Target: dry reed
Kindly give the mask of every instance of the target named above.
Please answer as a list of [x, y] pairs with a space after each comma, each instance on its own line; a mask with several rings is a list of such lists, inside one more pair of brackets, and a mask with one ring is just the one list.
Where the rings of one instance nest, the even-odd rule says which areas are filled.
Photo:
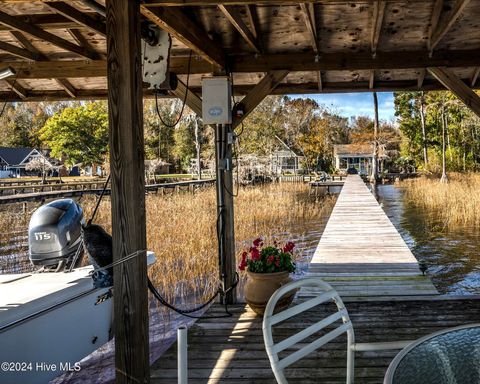
[[[219, 283], [216, 230], [216, 208], [215, 189], [211, 187], [200, 190], [195, 193], [177, 193], [165, 195], [146, 195], [147, 219], [147, 248], [155, 252], [157, 261], [149, 269], [149, 273], [159, 290], [170, 300], [195, 296], [204, 298], [217, 290]], [[254, 187], [241, 188], [235, 200], [235, 233], [238, 260], [243, 249], [249, 246], [252, 240], [259, 236], [285, 241], [303, 233], [302, 224], [320, 218], [332, 209], [334, 198], [327, 198], [315, 201], [315, 197], [309, 196], [309, 186], [304, 184], [285, 183]], [[9, 233], [12, 228], [22, 229], [25, 236], [30, 215], [14, 214], [7, 212], [0, 212], [0, 228]], [[94, 221], [111, 233], [110, 206], [110, 198], [104, 197]], [[80, 202], [86, 219], [90, 218], [96, 201], [93, 197], [84, 197]], [[20, 211], [22, 206], [12, 207], [11, 211]], [[33, 211], [38, 204], [29, 206]]]
[[449, 183], [440, 183], [439, 179], [428, 178], [424, 177], [418, 179], [410, 180], [404, 183], [407, 198], [414, 204], [430, 211], [443, 222], [446, 228], [453, 229], [460, 227], [469, 226], [480, 227], [480, 174], [452, 174], [449, 175]]

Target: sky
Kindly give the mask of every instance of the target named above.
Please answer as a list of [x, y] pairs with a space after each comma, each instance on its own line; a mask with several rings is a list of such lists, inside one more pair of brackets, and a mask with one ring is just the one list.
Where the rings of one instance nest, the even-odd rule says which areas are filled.
[[[320, 104], [324, 105], [327, 107], [332, 107], [341, 115], [347, 117], [363, 115], [374, 117], [373, 97], [371, 93], [339, 93], [336, 94], [303, 95], [303, 97], [309, 97], [315, 100]], [[394, 117], [394, 108], [393, 93], [389, 92], [377, 92], [379, 108], [379, 119], [391, 121]]]

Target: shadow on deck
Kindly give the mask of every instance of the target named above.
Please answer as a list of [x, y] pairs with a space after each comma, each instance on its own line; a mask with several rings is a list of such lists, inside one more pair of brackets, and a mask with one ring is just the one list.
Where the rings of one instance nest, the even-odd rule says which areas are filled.
[[[197, 321], [189, 330], [188, 337], [189, 383], [217, 383], [242, 384], [275, 383], [263, 342], [262, 325], [262, 318], [255, 315], [245, 304], [230, 307], [234, 316], [226, 319], [204, 319]], [[441, 329], [480, 321], [480, 299], [472, 298], [451, 299], [444, 297], [425, 300], [414, 300], [351, 302], [346, 303], [354, 327], [356, 342], [368, 342], [406, 340], [413, 340]], [[286, 370], [287, 377], [291, 383], [345, 383], [346, 361], [346, 335], [336, 339]], [[355, 368], [356, 382], [364, 384], [382, 383], [387, 368], [397, 351], [356, 353]], [[275, 336], [282, 339], [305, 328], [320, 317], [331, 313], [332, 305], [320, 305], [311, 311], [295, 317], [280, 324]], [[151, 382], [156, 384], [165, 383], [175, 383], [177, 379], [177, 366], [176, 343], [151, 368]], [[224, 314], [223, 309], [220, 305], [214, 305], [206, 314], [211, 316]]]

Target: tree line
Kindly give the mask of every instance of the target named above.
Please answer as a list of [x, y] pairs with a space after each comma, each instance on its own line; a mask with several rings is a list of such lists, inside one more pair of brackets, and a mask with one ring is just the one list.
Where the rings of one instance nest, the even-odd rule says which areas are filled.
[[394, 94], [395, 112], [402, 135], [402, 154], [416, 163], [419, 168], [427, 172], [441, 173], [445, 180], [447, 171], [478, 171], [480, 164], [480, 119], [462, 102], [450, 92], [444, 91], [433, 91], [429, 92], [401, 92]]
[[[373, 121], [367, 117], [345, 118], [333, 109], [322, 106], [312, 99], [272, 96], [266, 98], [252, 113], [237, 131], [240, 145], [236, 148], [237, 154], [250, 154], [264, 156], [285, 145], [304, 158], [304, 166], [309, 169], [330, 170], [333, 158], [333, 145], [352, 142], [371, 141], [373, 136]], [[17, 103], [8, 104], [0, 123], [3, 127], [0, 139], [0, 146], [51, 148], [51, 156], [62, 160], [66, 165], [104, 163], [108, 158], [108, 119], [107, 104], [104, 100], [95, 102]], [[193, 158], [200, 152], [203, 163], [214, 162], [214, 133], [211, 127], [203, 125], [202, 120], [187, 107], [177, 125], [173, 125], [182, 109], [180, 100], [160, 99], [157, 103], [153, 100], [144, 100], [145, 159], [159, 159], [170, 164], [175, 171], [187, 171]], [[384, 123], [381, 130], [385, 134], [389, 131], [392, 137], [396, 135], [394, 127], [390, 124]]]

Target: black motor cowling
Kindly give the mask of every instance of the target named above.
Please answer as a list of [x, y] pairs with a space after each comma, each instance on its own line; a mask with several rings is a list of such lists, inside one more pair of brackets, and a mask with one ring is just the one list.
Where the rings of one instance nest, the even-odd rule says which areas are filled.
[[84, 223], [83, 212], [81, 208], [76, 202], [71, 199], [59, 199], [44, 205], [34, 212], [30, 220], [28, 233], [29, 239], [29, 258], [33, 265], [44, 266], [53, 266], [74, 256], [81, 242], [81, 228]]

